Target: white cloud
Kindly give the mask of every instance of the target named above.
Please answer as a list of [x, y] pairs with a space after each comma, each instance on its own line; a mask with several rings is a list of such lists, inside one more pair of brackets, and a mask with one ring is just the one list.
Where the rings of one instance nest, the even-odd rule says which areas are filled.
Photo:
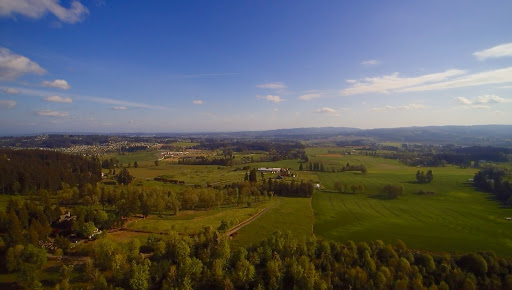
[[[87, 101], [104, 104], [124, 106], [130, 107], [151, 109], [164, 110], [171, 110], [170, 108], [159, 105], [154, 105], [143, 103], [133, 102], [115, 99], [91, 96], [72, 94], [67, 94], [74, 99], [78, 99], [82, 101]], [[38, 97], [47, 97], [60, 94], [55, 91], [50, 91], [38, 89], [32, 89], [19, 87], [20, 93], [24, 95]], [[7, 87], [3, 87], [0, 83], [0, 89], [7, 89]]]
[[387, 75], [380, 77], [366, 78], [357, 81], [351, 80], [346, 81], [352, 86], [341, 91], [341, 95], [352, 95], [368, 93], [383, 93], [387, 94], [391, 91], [395, 91], [406, 88], [416, 86], [427, 83], [441, 81], [454, 76], [460, 75], [465, 73], [465, 71], [456, 69], [452, 69], [439, 73], [429, 74], [416, 77], [407, 78], [399, 77], [398, 72], [391, 75]]
[[17, 103], [16, 101], [10, 100], [0, 100], [0, 109], [11, 109], [15, 107]]
[[0, 16], [9, 17], [19, 14], [30, 18], [39, 19], [49, 12], [53, 14], [61, 21], [68, 23], [74, 23], [83, 21], [90, 11], [78, 1], [72, 1], [69, 8], [65, 8], [59, 4], [59, 0], [2, 0], [0, 3]]
[[62, 117], [60, 118], [68, 117], [69, 115], [69, 113], [65, 112], [61, 112], [50, 110], [40, 110], [35, 112], [37, 116], [55, 117]]
[[5, 89], [5, 92], [8, 94], [19, 94], [20, 92], [19, 90], [12, 88], [9, 88]]
[[129, 109], [125, 106], [115, 106], [111, 108], [114, 110], [125, 110]]
[[156, 109], [169, 109], [167, 108], [162, 106], [158, 106], [141, 103], [119, 100], [108, 98], [95, 97], [87, 96], [77, 96], [78, 99], [94, 102], [113, 105], [118, 105], [122, 106], [139, 108]]
[[199, 105], [204, 104], [204, 101], [202, 100], [193, 100], [193, 104]]
[[457, 97], [456, 100], [460, 103], [464, 105], [469, 105], [473, 103], [474, 102], [464, 97]]
[[270, 83], [260, 84], [255, 87], [261, 88], [268, 89], [286, 89], [287, 87], [284, 83], [280, 82], [272, 82], [274, 83]]
[[256, 97], [261, 98], [274, 103], [279, 103], [283, 101], [285, 101], [279, 97], [281, 96], [271, 95], [267, 95], [265, 96], [258, 96]]
[[367, 66], [376, 65], [380, 64], [380, 61], [372, 59], [373, 60], [366, 60], [361, 62], [361, 64]]
[[507, 43], [489, 48], [481, 51], [475, 52], [473, 54], [477, 59], [481, 60], [485, 60], [489, 58], [511, 57], [512, 55], [512, 43]]
[[72, 103], [72, 99], [68, 97], [63, 97], [56, 95], [53, 96], [45, 97], [44, 100], [50, 102], [67, 103]]
[[41, 86], [46, 87], [58, 88], [60, 89], [67, 90], [71, 88], [71, 87], [66, 80], [58, 79], [57, 79], [53, 81], [45, 81], [41, 82]]
[[503, 98], [496, 95], [486, 95], [482, 96], [478, 96], [476, 100], [476, 103], [482, 104], [493, 103], [504, 103], [506, 100]]
[[512, 67], [507, 68], [495, 70], [482, 72], [459, 77], [455, 79], [439, 83], [420, 86], [401, 89], [396, 92], [413, 92], [422, 91], [439, 90], [455, 88], [476, 86], [483, 85], [506, 83], [512, 83]]
[[302, 100], [307, 101], [317, 98], [321, 97], [321, 95], [317, 93], [313, 93], [309, 94], [305, 94], [298, 97], [298, 99]]
[[457, 97], [456, 99], [461, 105], [470, 106], [474, 108], [481, 108], [483, 107], [488, 108], [490, 107], [486, 104], [494, 104], [512, 102], [512, 99], [507, 99], [500, 97], [496, 95], [482, 95], [484, 96], [479, 96], [473, 99], [472, 100], [465, 97]]
[[483, 105], [482, 104], [478, 105], [472, 105], [471, 108], [476, 109], [489, 109], [491, 108], [487, 105]]
[[314, 111], [316, 113], [322, 114], [326, 114], [335, 116], [339, 116], [338, 112], [334, 109], [326, 107], [322, 108], [321, 108]]
[[425, 107], [424, 105], [420, 104], [411, 104], [407, 105], [395, 106], [387, 105], [383, 107], [375, 107], [370, 110], [374, 111], [394, 111], [399, 110], [406, 111], [418, 109], [424, 109]]
[[35, 62], [31, 61], [29, 58], [13, 53], [8, 49], [0, 46], [0, 79], [6, 80], [10, 80], [15, 79], [20, 76], [29, 73], [33, 73], [41, 75], [47, 72], [42, 68]]
[[353, 82], [352, 80], [348, 82], [351, 86], [339, 92], [344, 96], [369, 93], [379, 93], [388, 94], [393, 92], [397, 93], [408, 92], [415, 92], [437, 90], [495, 84], [512, 83], [512, 67], [507, 68], [494, 70], [470, 74], [466, 74], [465, 70], [453, 69], [438, 73], [424, 75], [408, 78], [400, 77], [398, 73], [390, 75], [385, 75], [380, 77], [366, 78]]

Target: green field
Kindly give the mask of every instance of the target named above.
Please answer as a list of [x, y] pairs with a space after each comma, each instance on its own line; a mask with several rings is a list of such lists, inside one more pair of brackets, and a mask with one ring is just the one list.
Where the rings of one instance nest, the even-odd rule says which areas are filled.
[[138, 178], [151, 179], [161, 175], [165, 175], [172, 179], [181, 180], [188, 184], [199, 184], [203, 185], [207, 183], [214, 184], [221, 184], [230, 183], [236, 181], [242, 181], [246, 172], [245, 170], [236, 170], [235, 168], [211, 165], [185, 165], [161, 162], [159, 166], [132, 168], [129, 169], [130, 174]]
[[282, 232], [289, 231], [293, 237], [304, 238], [311, 235], [312, 231], [312, 221], [311, 198], [295, 198], [279, 197], [273, 199], [278, 201], [277, 204], [251, 223], [241, 229], [232, 241], [232, 246], [246, 246], [251, 244], [255, 244], [271, 236], [274, 231], [280, 231]]
[[[467, 181], [478, 170], [472, 169], [462, 169], [453, 166], [430, 168], [420, 168], [404, 166], [397, 161], [359, 155], [351, 155], [340, 159], [356, 164], [363, 163], [368, 167], [368, 174], [364, 175], [358, 172], [327, 173], [323, 172], [318, 174], [322, 184], [328, 191], [316, 192], [313, 198], [313, 204], [315, 215], [315, 225], [314, 230], [317, 237], [341, 241], [351, 240], [356, 241], [383, 240], [391, 243], [399, 238], [412, 248], [435, 251], [462, 252], [485, 250], [494, 250], [498, 255], [512, 256], [512, 223], [504, 218], [512, 216], [512, 209], [503, 207], [499, 203], [492, 200], [490, 195], [476, 191]], [[379, 190], [386, 184], [401, 184], [404, 188], [404, 195], [396, 199], [390, 199], [379, 194]], [[365, 194], [339, 193], [332, 190], [336, 180], [349, 185], [364, 185]], [[430, 184], [415, 184], [415, 174], [418, 169], [426, 171], [431, 168], [434, 173], [434, 181]], [[420, 195], [415, 193], [420, 190], [436, 192], [432, 195]], [[339, 161], [321, 157], [315, 157], [333, 163]]]
[[250, 207], [230, 207], [213, 210], [203, 211], [186, 211], [180, 212], [177, 216], [171, 215], [160, 217], [153, 215], [144, 219], [136, 219], [127, 224], [126, 227], [130, 229], [149, 231], [157, 233], [175, 231], [179, 233], [194, 234], [205, 227], [209, 226], [215, 229], [219, 226], [222, 220], [223, 220], [236, 224], [245, 220], [255, 214], [260, 210], [267, 207], [272, 206], [278, 202], [275, 199], [268, 202], [263, 202]]

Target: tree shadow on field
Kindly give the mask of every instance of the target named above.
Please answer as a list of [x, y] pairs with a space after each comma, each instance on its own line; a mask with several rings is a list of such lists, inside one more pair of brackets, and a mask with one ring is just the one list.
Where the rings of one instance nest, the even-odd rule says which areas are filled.
[[380, 200], [392, 200], [397, 199], [393, 197], [386, 194], [368, 194], [367, 196], [370, 198]]

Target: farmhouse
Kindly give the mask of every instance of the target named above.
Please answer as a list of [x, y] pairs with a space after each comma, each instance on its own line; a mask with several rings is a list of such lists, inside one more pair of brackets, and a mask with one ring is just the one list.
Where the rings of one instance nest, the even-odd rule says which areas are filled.
[[263, 172], [276, 173], [281, 171], [281, 168], [265, 168], [261, 167], [263, 168], [258, 168], [258, 172]]

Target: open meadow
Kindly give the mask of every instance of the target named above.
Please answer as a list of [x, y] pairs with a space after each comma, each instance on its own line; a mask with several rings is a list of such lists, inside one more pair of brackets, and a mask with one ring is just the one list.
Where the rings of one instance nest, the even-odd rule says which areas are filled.
[[249, 224], [241, 229], [231, 242], [233, 247], [240, 246], [247, 246], [252, 244], [256, 244], [265, 239], [271, 236], [272, 232], [279, 231], [284, 232], [289, 231], [291, 236], [302, 239], [312, 235], [312, 219], [311, 198], [287, 197], [278, 197], [272, 199], [278, 202], [261, 216], [253, 221]]
[[[340, 157], [325, 157], [317, 155], [309, 159], [321, 161], [325, 164], [362, 163], [368, 167], [368, 174], [356, 172], [319, 172], [318, 175], [325, 190], [316, 192], [313, 197], [313, 205], [315, 216], [314, 231], [317, 237], [341, 241], [351, 240], [356, 241], [384, 240], [386, 242], [393, 242], [400, 239], [412, 248], [444, 252], [461, 252], [491, 250], [500, 255], [512, 257], [512, 223], [504, 218], [512, 216], [512, 210], [491, 199], [491, 195], [476, 191], [468, 181], [476, 173], [476, 169], [462, 169], [454, 166], [427, 168], [421, 168], [405, 166], [398, 161], [362, 155], [344, 155]], [[395, 200], [380, 194], [380, 189], [387, 184], [403, 185], [404, 194]], [[414, 180], [417, 169], [425, 171], [432, 168], [434, 176], [433, 182], [428, 184], [419, 184]], [[346, 194], [334, 190], [335, 181], [348, 185]], [[365, 193], [352, 193], [351, 185], [362, 185]], [[417, 194], [421, 190], [432, 194]]]
[[195, 234], [205, 227], [211, 227], [216, 230], [223, 220], [232, 225], [238, 224], [254, 215], [264, 208], [274, 206], [277, 202], [276, 198], [272, 200], [255, 204], [251, 207], [224, 207], [219, 209], [209, 210], [182, 211], [175, 215], [165, 215], [161, 217], [153, 215], [143, 219], [142, 218], [134, 219], [125, 225], [129, 229], [147, 231], [157, 233], [167, 233], [173, 231], [184, 234]]

